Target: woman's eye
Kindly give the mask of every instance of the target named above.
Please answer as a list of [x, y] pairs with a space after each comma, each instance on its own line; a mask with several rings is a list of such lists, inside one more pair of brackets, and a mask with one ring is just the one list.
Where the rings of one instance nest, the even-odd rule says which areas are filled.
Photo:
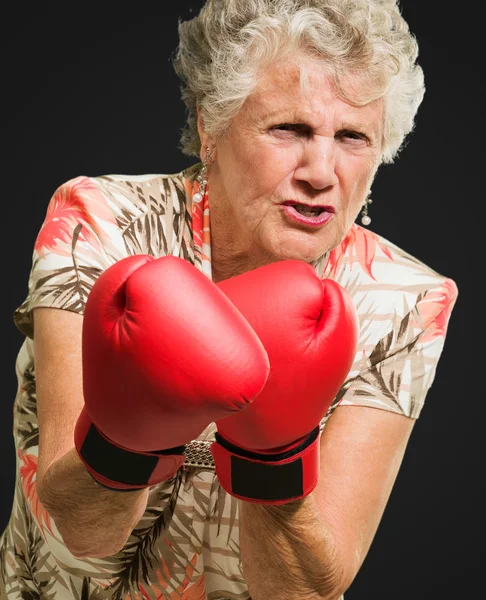
[[280, 124], [272, 127], [273, 130], [285, 132], [292, 132], [298, 135], [305, 136], [309, 136], [311, 131], [309, 127], [303, 124], [293, 124], [286, 123]]
[[274, 127], [274, 129], [275, 129], [287, 131], [297, 130], [299, 127], [298, 125], [294, 124], [281, 124]]
[[[304, 124], [294, 123], [284, 123], [272, 127], [272, 130], [287, 132], [294, 132], [299, 135], [308, 136], [312, 133], [312, 129]], [[335, 138], [344, 140], [344, 141], [348, 140], [355, 143], [359, 142], [364, 143], [369, 142], [368, 137], [364, 134], [350, 130], [342, 130], [337, 132]]]
[[367, 137], [363, 134], [352, 131], [344, 130], [346, 131], [342, 131], [338, 132], [337, 137], [343, 138], [347, 138], [354, 141], [367, 141]]

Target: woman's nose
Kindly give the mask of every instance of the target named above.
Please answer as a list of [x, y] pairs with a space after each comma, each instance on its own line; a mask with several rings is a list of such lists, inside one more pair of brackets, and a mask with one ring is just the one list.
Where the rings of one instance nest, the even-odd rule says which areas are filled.
[[324, 138], [326, 139], [315, 140], [309, 141], [303, 149], [299, 165], [295, 172], [295, 178], [300, 181], [307, 181], [314, 189], [321, 190], [333, 185], [337, 184], [338, 180], [336, 173], [336, 143], [334, 139]]

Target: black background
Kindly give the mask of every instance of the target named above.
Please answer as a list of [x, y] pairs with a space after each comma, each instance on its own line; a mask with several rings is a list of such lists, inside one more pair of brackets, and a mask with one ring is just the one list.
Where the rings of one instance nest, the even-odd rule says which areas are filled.
[[[366, 561], [346, 596], [347, 600], [369, 599], [378, 600], [465, 598], [481, 589], [480, 563], [484, 561], [482, 431], [484, 420], [482, 378], [472, 374], [472, 356], [482, 352], [473, 349], [471, 330], [479, 333], [479, 324], [469, 303], [473, 288], [472, 266], [480, 261], [479, 239], [473, 230], [482, 212], [482, 125], [485, 88], [479, 15], [461, 13], [461, 3], [403, 0], [401, 9], [420, 45], [419, 61], [425, 72], [427, 91], [416, 121], [416, 129], [395, 164], [382, 167], [373, 186], [372, 229], [397, 244], [439, 272], [454, 279], [459, 289], [459, 298], [451, 318], [446, 343], [433, 386], [414, 429], [396, 484]], [[13, 325], [12, 312], [25, 298], [34, 240], [45, 215], [47, 202], [59, 184], [78, 175], [174, 173], [196, 161], [183, 156], [177, 145], [186, 114], [169, 57], [177, 45], [177, 18], [191, 18], [203, 2], [119, 2], [76, 2], [20, 3], [3, 15], [2, 60], [2, 221], [2, 377], [3, 389], [0, 405], [0, 532], [9, 520], [13, 494], [15, 457], [12, 435], [12, 407], [16, 391], [15, 358], [24, 338]]]

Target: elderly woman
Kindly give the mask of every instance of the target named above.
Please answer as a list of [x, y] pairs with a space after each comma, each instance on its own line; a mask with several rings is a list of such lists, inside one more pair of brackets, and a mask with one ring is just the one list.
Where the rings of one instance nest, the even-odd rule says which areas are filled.
[[[380, 164], [393, 162], [412, 128], [424, 91], [423, 71], [416, 63], [418, 47], [394, 0], [207, 0], [198, 16], [179, 25], [180, 43], [174, 59], [188, 113], [181, 151], [202, 161], [181, 172], [169, 175], [78, 177], [61, 185], [53, 195], [35, 244], [27, 298], [15, 312], [15, 323], [26, 336], [16, 361], [19, 385], [14, 414], [14, 437], [18, 455], [17, 482], [12, 517], [0, 541], [2, 598], [147, 598], [288, 600], [337, 599], [349, 588], [368, 552], [396, 478], [413, 427], [434, 377], [457, 293], [456, 284], [369, 229], [370, 190]], [[316, 320], [327, 330], [315, 345], [299, 339], [304, 303], [320, 302], [323, 289], [340, 302], [336, 326], [328, 313]], [[124, 310], [124, 329], [115, 329]]]

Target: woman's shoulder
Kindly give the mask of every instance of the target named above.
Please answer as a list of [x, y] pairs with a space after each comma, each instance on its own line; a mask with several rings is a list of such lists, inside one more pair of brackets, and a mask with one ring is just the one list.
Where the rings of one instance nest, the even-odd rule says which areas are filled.
[[442, 273], [399, 246], [379, 234], [355, 224], [341, 244], [330, 252], [323, 276], [333, 279], [345, 287], [352, 297], [362, 318], [366, 316], [378, 327], [378, 323], [398, 322], [420, 308], [420, 313], [450, 314], [458, 295], [458, 289], [454, 280], [446, 273]]
[[192, 187], [198, 165], [193, 165], [180, 171], [169, 173], [152, 173], [134, 174], [112, 173], [86, 177], [81, 176], [71, 180], [63, 185], [71, 185], [77, 181], [84, 180], [95, 186], [101, 191], [115, 198], [125, 197], [136, 203], [142, 202], [147, 203], [148, 198], [153, 203], [162, 203], [170, 198], [185, 201]]
[[188, 201], [191, 188], [191, 170], [172, 174], [147, 174], [137, 175], [115, 174], [92, 176], [80, 175], [64, 181], [51, 196], [42, 222], [34, 243], [27, 295], [14, 312], [14, 322], [25, 335], [31, 338], [33, 331], [32, 310], [38, 306], [49, 306], [82, 313], [91, 287], [102, 272], [116, 261], [133, 254], [149, 254], [156, 257], [170, 255], [192, 258], [190, 216]]
[[408, 251], [373, 231], [355, 224], [341, 244], [330, 252], [326, 267], [327, 276], [345, 285], [351, 285], [351, 281], [358, 286], [364, 286], [369, 290], [374, 289], [403, 289], [410, 286], [432, 286], [439, 285], [450, 278], [446, 273], [442, 273]]
[[63, 191], [69, 193], [80, 193], [85, 196], [91, 192], [100, 191], [115, 198], [124, 196], [135, 201], [143, 199], [147, 195], [152, 196], [152, 202], [174, 194], [183, 195], [189, 193], [198, 170], [199, 165], [195, 164], [176, 172], [164, 173], [144, 173], [140, 174], [112, 173], [93, 175], [80, 174], [64, 181], [57, 186], [57, 191]]
[[39, 245], [53, 229], [57, 232], [60, 225], [76, 221], [82, 228], [81, 233], [88, 235], [91, 230], [99, 237], [107, 241], [132, 228], [140, 229], [142, 221], [144, 230], [148, 228], [159, 228], [159, 222], [161, 218], [165, 229], [181, 229], [180, 221], [185, 219], [190, 201], [196, 165], [178, 172], [165, 173], [127, 174], [115, 173], [95, 175], [79, 175], [66, 180], [57, 186], [49, 200], [45, 217], [36, 245], [37, 250]]
[[126, 240], [122, 239], [129, 231], [133, 237], [138, 230], [142, 231], [140, 249], [136, 243], [132, 251], [147, 252], [143, 242], [152, 229], [158, 230], [160, 221], [163, 220], [165, 235], [169, 234], [172, 228], [180, 229], [180, 220], [186, 217], [189, 194], [191, 185], [185, 171], [170, 174], [121, 174], [79, 175], [66, 180], [55, 189], [49, 200], [45, 216], [36, 240], [34, 249], [41, 258], [47, 252], [52, 252], [54, 244], [58, 254], [69, 256], [72, 243], [75, 239], [78, 249], [84, 242], [99, 250], [104, 246], [109, 255], [114, 257], [118, 256], [115, 246], [119, 245], [123, 252], [126, 246]]

